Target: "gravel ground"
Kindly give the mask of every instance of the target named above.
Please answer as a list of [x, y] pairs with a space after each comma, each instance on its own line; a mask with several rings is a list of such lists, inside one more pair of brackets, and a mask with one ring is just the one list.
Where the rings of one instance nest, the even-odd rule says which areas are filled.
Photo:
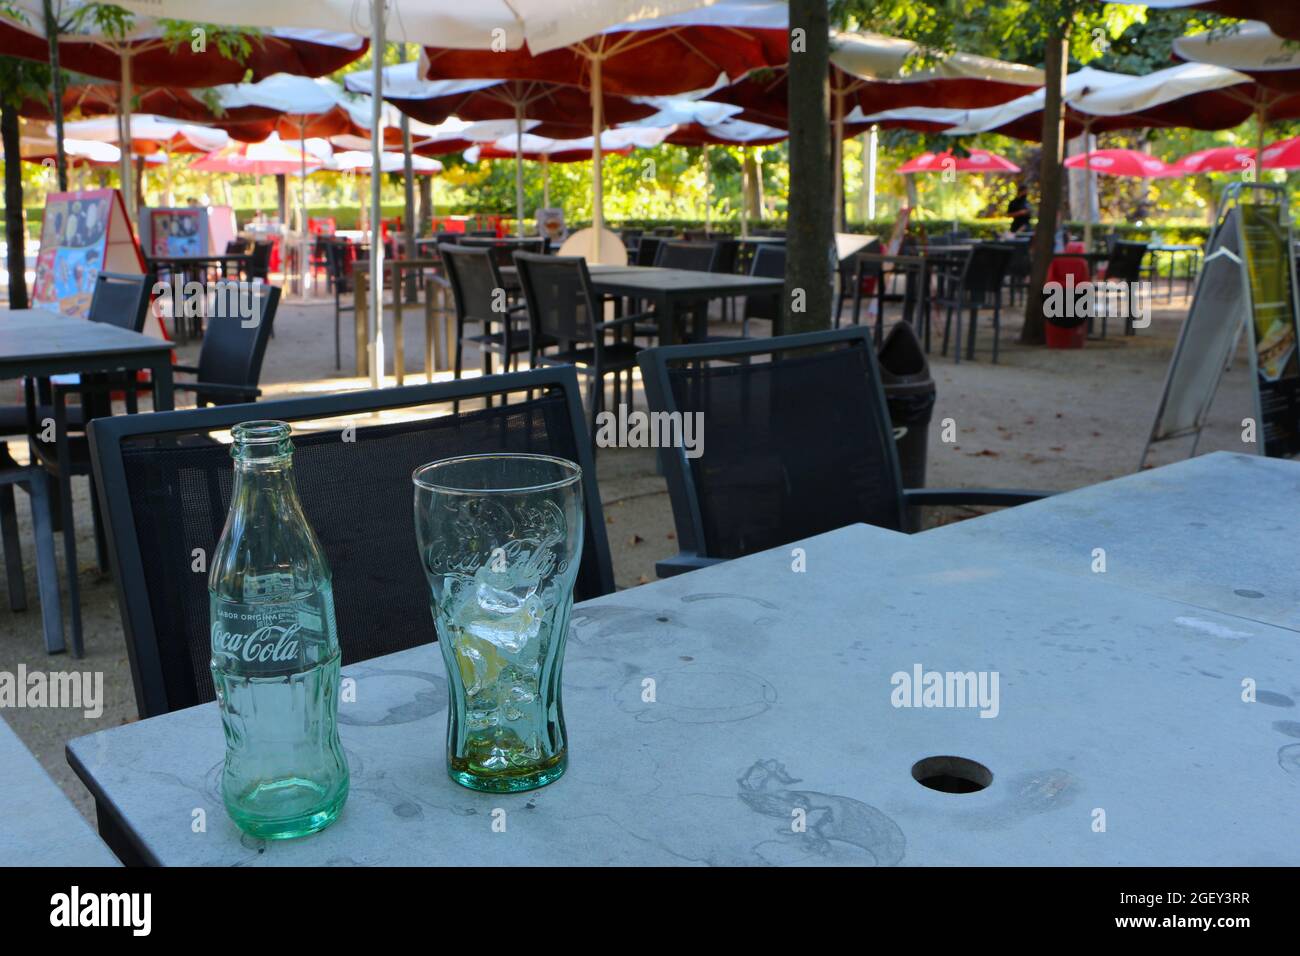
[[[977, 361], [954, 365], [950, 359], [932, 355], [938, 394], [929, 444], [928, 485], [1068, 489], [1110, 479], [1136, 470], [1187, 301], [1177, 296], [1169, 305], [1158, 300], [1153, 325], [1134, 337], [1111, 336], [1074, 352], [1016, 346], [1014, 329], [1004, 330], [999, 365], [991, 365], [986, 331]], [[69, 738], [138, 719], [113, 582], [96, 568], [86, 479], [74, 479], [86, 648], [85, 660], [46, 656], [42, 645], [27, 498], [17, 495], [31, 609], [16, 614], [0, 599], [0, 671], [77, 669], [104, 673], [104, 711], [96, 720], [66, 709], [8, 709], [2, 714], [81, 810], [93, 820], [93, 802], [65, 762], [63, 748]], [[651, 450], [601, 450], [597, 467], [618, 587], [633, 587], [654, 579], [654, 561], [676, 552], [671, 508]], [[332, 303], [283, 303], [264, 366], [263, 385], [268, 395], [361, 388], [367, 383], [333, 371]], [[1253, 411], [1249, 367], [1242, 352], [1224, 378], [1199, 450], [1241, 449], [1239, 422]], [[422, 323], [408, 311], [405, 358], [413, 372], [423, 357]], [[1187, 455], [1187, 443], [1170, 443], [1156, 458], [1158, 464]], [[951, 417], [958, 429], [955, 442], [942, 443], [937, 423]], [[178, 348], [180, 362], [192, 362], [198, 354], [196, 344]], [[931, 523], [965, 517], [969, 512], [930, 516]], [[10, 443], [15, 458], [26, 459], [25, 443]], [[345, 327], [344, 363], [352, 356]]]

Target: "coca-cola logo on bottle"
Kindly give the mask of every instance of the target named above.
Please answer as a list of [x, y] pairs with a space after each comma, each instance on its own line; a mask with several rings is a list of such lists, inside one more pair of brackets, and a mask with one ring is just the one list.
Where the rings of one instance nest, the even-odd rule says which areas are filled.
[[299, 641], [297, 636], [302, 627], [296, 622], [290, 625], [265, 625], [248, 634], [242, 634], [225, 630], [219, 623], [214, 627], [213, 642], [218, 649], [239, 657], [245, 662], [254, 663], [282, 662], [296, 660], [299, 655]]

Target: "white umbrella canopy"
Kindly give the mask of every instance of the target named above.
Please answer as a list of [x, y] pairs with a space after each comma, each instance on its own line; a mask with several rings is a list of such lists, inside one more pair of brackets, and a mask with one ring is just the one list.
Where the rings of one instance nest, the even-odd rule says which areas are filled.
[[[386, 33], [399, 41], [475, 50], [501, 42], [508, 49], [518, 49], [526, 41], [535, 53], [576, 43], [604, 29], [634, 19], [665, 15], [709, 5], [709, 0], [553, 0], [403, 0], [389, 0]], [[200, 22], [214, 22], [264, 28], [291, 26], [319, 30], [370, 33], [372, 29], [371, 4], [354, 0], [226, 0], [214, 5], [211, 0], [116, 0], [120, 6], [141, 14]]]
[[714, 126], [733, 117], [742, 111], [742, 107], [731, 104], [713, 102], [706, 99], [693, 99], [682, 97], [635, 97], [637, 101], [656, 107], [658, 112], [641, 120], [636, 120], [619, 124], [620, 128], [635, 127], [659, 127], [695, 123], [706, 126]]
[[[1176, 55], [1186, 60], [1231, 68], [1249, 74], [1264, 85], [1295, 89], [1300, 75], [1300, 46], [1277, 35], [1266, 24], [1256, 21], [1241, 23], [1235, 33], [1209, 32], [1180, 37], [1174, 41], [1173, 48]], [[1290, 0], [1282, 0], [1282, 5], [1286, 5]]]
[[[514, 155], [519, 152], [531, 158], [557, 154], [576, 153], [592, 154], [594, 142], [593, 136], [566, 140], [525, 134], [521, 137], [511, 134], [484, 145], [490, 146], [492, 152]], [[664, 127], [622, 127], [603, 131], [600, 138], [601, 152], [619, 152], [633, 148], [652, 148], [661, 144], [674, 131], [675, 125]], [[465, 160], [475, 162], [483, 151], [474, 146], [464, 152]]]
[[[164, 152], [170, 152], [169, 146], [182, 142], [198, 152], [211, 152], [228, 144], [230, 137], [224, 130], [193, 124], [183, 123], [148, 114], [132, 114], [130, 118], [130, 138], [133, 144], [147, 143], [154, 144]], [[67, 122], [64, 126], [65, 138], [111, 144], [120, 143], [121, 129], [116, 118], [107, 116]], [[45, 127], [48, 134], [54, 136], [54, 124]]]
[[[332, 157], [321, 169], [362, 174], [368, 174], [374, 169], [373, 158], [369, 151], [355, 150], [346, 150], [334, 153]], [[414, 154], [411, 158], [413, 172], [417, 174], [431, 175], [439, 173], [444, 169], [442, 163], [435, 159]], [[386, 173], [402, 172], [405, 167], [405, 157], [401, 152], [385, 151], [381, 153], [381, 172]]]
[[[118, 0], [125, 8], [158, 17], [259, 27], [284, 26], [369, 33], [374, 54], [373, 118], [375, 129], [382, 125], [379, 103], [383, 90], [381, 53], [391, 25], [393, 37], [401, 41], [463, 49], [519, 49], [527, 41], [531, 51], [539, 53], [577, 43], [606, 28], [652, 15], [645, 0], [478, 0], [469, 4], [462, 0], [346, 0], [223, 0], [219, 5], [207, 0]], [[382, 243], [373, 243], [371, 259], [370, 378], [373, 387], [381, 385], [383, 363], [382, 318]], [[708, 5], [711, 0], [656, 0], [652, 12], [661, 16]], [[380, 178], [372, 177], [371, 203], [376, 210], [380, 207]], [[372, 165], [380, 165], [381, 136], [372, 137]]]

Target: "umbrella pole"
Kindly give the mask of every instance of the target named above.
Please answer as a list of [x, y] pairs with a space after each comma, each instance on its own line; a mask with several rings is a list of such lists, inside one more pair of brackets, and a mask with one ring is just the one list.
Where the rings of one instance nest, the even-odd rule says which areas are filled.
[[593, 175], [592, 192], [593, 214], [592, 224], [594, 233], [593, 254], [593, 261], [599, 263], [601, 259], [601, 244], [604, 227], [603, 202], [603, 167], [600, 136], [603, 130], [602, 61], [599, 52], [592, 58], [591, 73], [591, 92], [593, 143], [592, 159], [593, 163]]
[[1091, 154], [1093, 150], [1093, 144], [1089, 121], [1085, 121], [1084, 128], [1084, 141], [1087, 163], [1085, 167], [1086, 185], [1087, 189], [1086, 200], [1085, 234], [1084, 239], [1085, 252], [1092, 252], [1092, 234], [1094, 201], [1096, 186], [1095, 173], [1091, 166]]
[[524, 235], [524, 201], [522, 143], [523, 127], [523, 103], [516, 99], [515, 106], [515, 132], [516, 138], [515, 165], [516, 233], [521, 239]]
[[131, 114], [132, 80], [132, 56], [124, 47], [120, 52], [121, 73], [118, 110], [119, 126], [119, 144], [121, 151], [119, 165], [120, 169], [121, 189], [125, 203], [128, 219], [135, 225], [138, 221], [138, 215], [132, 166]]
[[704, 218], [706, 233], [711, 230], [711, 168], [709, 150], [709, 143], [703, 144], [703, 160], [705, 176], [705, 213]]
[[742, 158], [742, 193], [740, 231], [741, 238], [748, 238], [748, 224], [751, 198], [754, 186], [752, 179], [749, 160], [750, 156], [750, 146], [741, 146]]
[[300, 194], [299, 198], [300, 216], [299, 226], [302, 239], [300, 255], [300, 272], [301, 294], [304, 301], [309, 297], [308, 281], [311, 277], [310, 254], [310, 235], [308, 225], [306, 194], [306, 165], [305, 142], [306, 116], [299, 118], [300, 144]]
[[866, 163], [864, 180], [866, 187], [866, 202], [864, 210], [865, 219], [869, 222], [876, 219], [877, 177], [878, 143], [878, 126], [872, 125], [866, 136]]
[[834, 162], [834, 219], [836, 231], [844, 231], [846, 226], [844, 179], [844, 141], [845, 137], [844, 106], [846, 92], [842, 88], [834, 92], [834, 142], [832, 148], [832, 154]]
[[549, 157], [544, 153], [541, 158], [542, 168], [542, 173], [543, 197], [542, 204], [544, 208], [549, 208], [550, 204]]
[[384, 366], [384, 353], [382, 312], [383, 304], [383, 259], [381, 191], [382, 187], [382, 162], [383, 116], [382, 111], [383, 63], [385, 44], [385, 0], [372, 0], [372, 39], [371, 48], [373, 60], [371, 167], [370, 279], [369, 286], [370, 306], [368, 313], [370, 383], [372, 388], [381, 388]]

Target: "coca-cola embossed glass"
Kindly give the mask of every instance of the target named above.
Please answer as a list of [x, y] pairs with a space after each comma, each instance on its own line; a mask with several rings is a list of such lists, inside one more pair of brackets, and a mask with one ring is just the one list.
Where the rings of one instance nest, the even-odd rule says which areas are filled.
[[567, 744], [561, 698], [562, 661], [583, 537], [581, 470], [574, 462], [542, 455], [494, 454], [447, 459], [422, 466], [414, 472], [416, 533], [449, 687], [447, 746], [449, 775], [465, 787], [490, 792], [514, 792], [542, 786], [560, 777], [567, 767]]

